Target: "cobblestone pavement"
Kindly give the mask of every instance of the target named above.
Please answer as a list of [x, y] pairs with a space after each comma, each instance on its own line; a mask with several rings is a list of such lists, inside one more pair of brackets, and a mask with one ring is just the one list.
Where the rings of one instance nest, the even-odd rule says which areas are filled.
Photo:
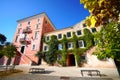
[[111, 78], [98, 78], [84, 77], [71, 77], [57, 76], [51, 76], [36, 74], [20, 74], [18, 75], [14, 75], [3, 78], [0, 78], [0, 80], [114, 80]]

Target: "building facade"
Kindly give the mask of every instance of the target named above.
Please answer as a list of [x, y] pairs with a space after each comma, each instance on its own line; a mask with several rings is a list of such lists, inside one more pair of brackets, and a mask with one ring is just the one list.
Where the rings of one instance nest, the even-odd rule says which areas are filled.
[[[93, 33], [100, 30], [100, 27], [95, 28], [93, 27], [87, 27], [84, 21], [82, 21], [70, 27], [59, 30], [56, 30], [55, 27], [50, 20], [46, 13], [42, 13], [40, 14], [39, 14], [22, 19], [17, 21], [18, 23], [14, 37], [13, 42], [12, 42], [17, 48], [18, 53], [17, 54], [15, 58], [13, 58], [10, 64], [21, 65], [36, 65], [41, 64], [41, 59], [35, 56], [38, 51], [40, 51], [47, 52], [49, 49], [49, 45], [42, 41], [43, 39], [44, 38], [46, 42], [49, 42], [52, 35], [56, 35], [58, 40], [62, 40], [64, 35], [65, 35], [67, 39], [71, 39], [73, 35], [73, 31], [77, 37], [81, 37], [84, 36], [84, 29], [88, 29], [91, 33]], [[86, 61], [86, 64], [83, 64], [83, 66], [88, 67], [115, 67], [113, 60], [109, 59], [105, 61], [99, 61], [95, 55], [92, 55], [95, 50], [95, 47], [92, 47], [83, 54], [81, 58]], [[66, 59], [66, 65], [69, 66], [77, 66], [77, 61], [73, 52], [70, 52], [70, 50], [72, 50], [74, 47], [74, 42], [70, 41], [68, 42], [67, 43], [67, 50], [69, 51], [67, 54]], [[77, 41], [78, 48], [83, 49], [87, 48], [86, 47], [85, 45], [88, 43], [85, 43], [83, 39], [81, 39]], [[0, 64], [6, 65], [8, 59], [5, 57], [4, 57], [0, 59]], [[58, 50], [62, 50], [63, 48], [63, 46], [60, 42], [58, 45]], [[57, 58], [57, 60], [61, 60], [62, 56], [60, 55], [58, 55]], [[78, 51], [81, 52], [83, 51]]]
[[15, 35], [14, 34], [13, 44], [17, 47], [18, 53], [14, 60], [14, 64], [18, 65], [21, 64], [19, 65], [24, 64], [38, 64], [39, 62], [38, 58], [36, 57], [35, 56], [36, 53], [40, 50], [42, 50], [42, 45], [44, 45], [40, 42], [42, 42], [43, 35], [48, 32], [50, 32], [56, 30], [54, 26], [48, 17], [45, 13], [40, 13], [42, 14], [39, 14], [26, 18], [16, 21], [18, 22], [18, 24]]

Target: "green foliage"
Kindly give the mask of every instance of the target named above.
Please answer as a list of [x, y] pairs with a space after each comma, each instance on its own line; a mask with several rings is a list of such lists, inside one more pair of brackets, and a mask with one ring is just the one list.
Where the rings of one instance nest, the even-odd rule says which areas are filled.
[[[72, 38], [67, 39], [65, 34], [64, 36], [63, 34], [63, 39], [55, 42], [53, 41], [58, 39], [56, 38], [52, 38], [51, 36], [51, 40], [48, 42], [44, 42], [47, 43], [49, 46], [49, 50], [50, 51], [46, 52], [45, 56], [46, 56], [45, 60], [46, 62], [51, 64], [52, 63], [49, 62], [51, 58], [52, 61], [50, 62], [53, 62], [52, 65], [55, 61], [57, 56], [56, 57], [57, 53], [62, 55], [62, 59], [58, 61], [62, 66], [66, 66], [67, 56], [68, 54], [66, 53], [73, 53], [74, 54], [77, 65], [80, 66], [81, 64], [80, 56], [88, 49], [94, 45], [94, 38], [92, 33], [87, 29], [85, 29], [84, 32], [84, 36], [78, 37], [76, 36], [75, 32], [73, 32], [72, 37]], [[81, 40], [85, 40], [83, 41], [87, 43], [86, 44], [85, 48], [79, 48], [78, 45], [78, 41]], [[68, 42], [73, 42], [74, 44], [74, 48], [72, 49], [68, 49], [67, 46]], [[56, 49], [58, 48], [58, 43], [61, 43], [63, 47], [63, 49], [61, 50]]]
[[98, 45], [97, 52], [95, 54], [99, 56], [97, 57], [108, 58], [106, 57], [115, 59], [120, 60], [120, 56], [119, 58], [120, 54], [120, 23], [116, 23], [112, 22], [114, 23], [110, 23], [106, 26], [101, 29], [100, 33], [96, 34], [95, 36], [95, 40], [98, 40], [96, 41], [97, 43], [97, 47]]
[[58, 46], [58, 41], [56, 36], [54, 35], [50, 37], [52, 38], [51, 39], [49, 43], [48, 42], [49, 48], [49, 50], [46, 54], [46, 59], [47, 63], [52, 65], [56, 62], [57, 58], [57, 54]]
[[17, 53], [17, 50], [15, 46], [11, 44], [10, 45], [6, 45], [3, 49], [2, 52], [6, 57], [10, 58], [14, 57]]
[[6, 36], [0, 33], [0, 43], [3, 44], [6, 40], [7, 39]]
[[84, 8], [88, 9], [88, 11], [89, 11], [91, 15], [90, 16], [86, 18], [86, 22], [88, 26], [96, 26], [103, 25], [107, 24], [109, 20], [112, 21], [117, 21], [119, 17], [120, 9], [120, 5], [119, 7], [120, 3], [120, 0], [80, 0], [81, 3], [84, 4]]
[[88, 49], [94, 45], [94, 36], [93, 35], [88, 29], [84, 29], [84, 40], [86, 44], [86, 46]]

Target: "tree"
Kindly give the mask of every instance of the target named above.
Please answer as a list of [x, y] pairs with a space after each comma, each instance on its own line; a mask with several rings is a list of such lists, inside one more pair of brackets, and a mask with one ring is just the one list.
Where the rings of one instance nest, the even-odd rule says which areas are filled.
[[117, 23], [113, 22], [111, 24], [110, 22], [107, 26], [106, 24], [106, 27], [102, 27], [101, 31], [95, 35], [95, 39], [97, 43], [97, 51], [95, 53], [98, 57], [99, 59], [110, 58], [117, 59], [115, 60], [120, 61], [120, 56], [119, 58], [120, 54], [120, 23], [116, 22]]
[[58, 36], [53, 35], [52, 34], [50, 42], [48, 43], [49, 47], [49, 49], [47, 53], [46, 54], [46, 59], [47, 63], [52, 65], [56, 62], [57, 58], [58, 42], [57, 37]]
[[89, 13], [90, 11], [90, 16], [86, 18], [86, 22], [88, 26], [92, 26], [95, 27], [93, 26], [105, 25], [109, 22], [113, 21], [117, 21], [119, 17], [120, 11], [120, 5], [119, 7], [120, 3], [120, 0], [80, 0], [81, 3], [84, 4], [84, 8], [88, 9]]
[[6, 40], [7, 39], [4, 35], [0, 33], [0, 43], [3, 44]]
[[4, 55], [5, 56], [8, 58], [8, 64], [10, 64], [11, 59], [17, 54], [17, 50], [15, 46], [11, 44], [6, 44], [8, 45], [5, 45], [2, 51], [2, 52]]

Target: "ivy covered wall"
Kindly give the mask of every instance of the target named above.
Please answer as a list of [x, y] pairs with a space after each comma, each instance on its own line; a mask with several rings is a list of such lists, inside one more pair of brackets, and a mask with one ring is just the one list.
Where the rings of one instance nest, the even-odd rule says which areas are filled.
[[[82, 36], [76, 36], [75, 32], [73, 32], [71, 38], [67, 38], [66, 35], [63, 35], [63, 38], [60, 40], [59, 41], [55, 35], [51, 36], [50, 40], [48, 41], [45, 40], [45, 36], [43, 40], [44, 42], [44, 43], [48, 44], [49, 48], [49, 50], [45, 52], [46, 56], [46, 60], [48, 64], [53, 64], [57, 61], [59, 61], [57, 62], [63, 66], [66, 66], [67, 62], [67, 55], [70, 53], [74, 55], [75, 59], [75, 64], [76, 66], [80, 66], [83, 64], [81, 64], [82, 62], [81, 57], [86, 51], [87, 50], [91, 48], [93, 45], [94, 47], [94, 37], [92, 33], [91, 33], [89, 29], [85, 28], [83, 31], [84, 35]], [[80, 41], [83, 41], [84, 45], [84, 47], [78, 47], [81, 46], [77, 43]], [[73, 44], [73, 48], [69, 49], [68, 47], [68, 43], [69, 43], [72, 42]], [[60, 50], [58, 49], [58, 45], [60, 44], [62, 45], [62, 49]], [[57, 59], [59, 55], [59, 57], [61, 58]]]

